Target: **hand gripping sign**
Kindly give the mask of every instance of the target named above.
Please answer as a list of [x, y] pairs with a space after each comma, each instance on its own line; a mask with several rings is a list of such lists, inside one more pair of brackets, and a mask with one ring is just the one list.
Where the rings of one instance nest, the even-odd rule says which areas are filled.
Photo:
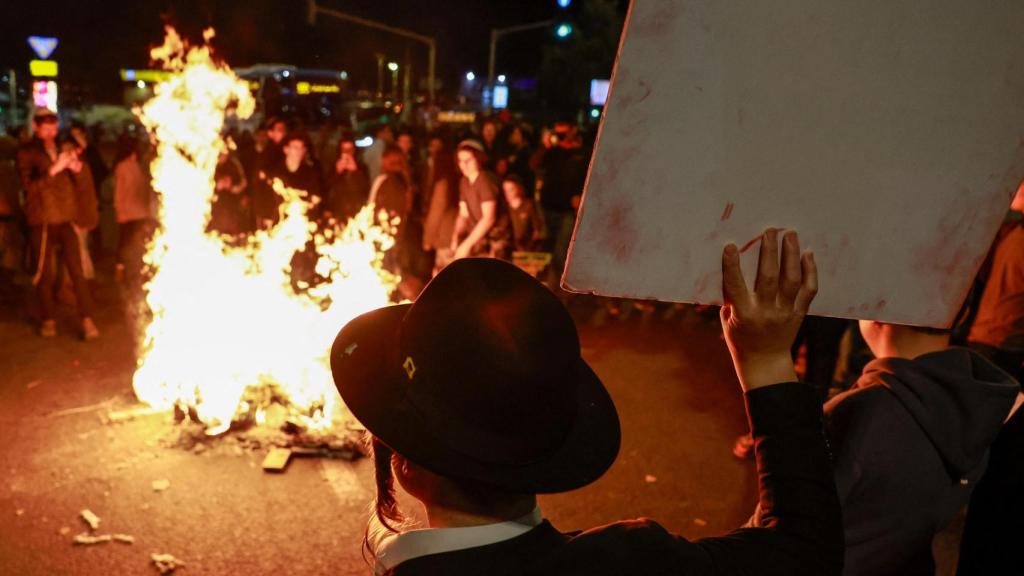
[[610, 296], [721, 304], [720, 253], [728, 241], [744, 249], [746, 276], [754, 274], [757, 238], [766, 227], [795, 228], [818, 261], [821, 290], [810, 311], [814, 314], [932, 326], [948, 326], [956, 315], [1024, 172], [1024, 2], [957, 0], [789, 0], [785, 2], [717, 2], [709, 0], [635, 0], [629, 14], [563, 283], [567, 289]]

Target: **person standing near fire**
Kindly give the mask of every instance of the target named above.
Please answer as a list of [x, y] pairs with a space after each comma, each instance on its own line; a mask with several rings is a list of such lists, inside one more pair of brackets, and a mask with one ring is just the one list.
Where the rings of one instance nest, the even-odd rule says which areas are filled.
[[556, 278], [560, 278], [565, 265], [566, 257], [583, 191], [588, 163], [587, 156], [576, 128], [567, 122], [560, 122], [555, 124], [551, 137], [552, 145], [545, 153], [541, 162], [540, 195], [541, 206], [544, 212], [548, 234], [548, 246], [552, 252], [552, 269]]
[[15, 161], [17, 150], [16, 139], [0, 134], [0, 304], [8, 302], [18, 302], [18, 291], [15, 280], [17, 272], [21, 268], [23, 260], [24, 241], [22, 232], [21, 185]]
[[231, 150], [225, 149], [220, 152], [214, 178], [215, 184], [215, 196], [211, 211], [211, 229], [229, 236], [237, 236], [248, 232], [250, 199], [246, 191], [248, 184], [242, 164]]
[[427, 210], [422, 241], [422, 251], [434, 253], [434, 267], [433, 271], [435, 275], [453, 260], [454, 251], [451, 247], [455, 224], [459, 213], [459, 186], [460, 176], [451, 153], [445, 150], [442, 145], [435, 147], [431, 154], [430, 163], [430, 172], [432, 179], [427, 189]]
[[[98, 227], [99, 220], [97, 190], [90, 166], [85, 160], [83, 151], [73, 140], [65, 140], [60, 144], [59, 151], [72, 153], [79, 159], [80, 171], [76, 199], [76, 214], [73, 224], [79, 243], [83, 274], [87, 282], [95, 279], [95, 270], [89, 241], [91, 232]], [[67, 285], [66, 281], [62, 284]]]
[[463, 176], [459, 184], [459, 212], [451, 245], [454, 260], [474, 256], [500, 257], [508, 250], [510, 243], [507, 221], [507, 213], [503, 208], [497, 183], [493, 174], [483, 169], [486, 164], [486, 154], [482, 145], [474, 140], [465, 140], [457, 147], [457, 164]]
[[114, 181], [113, 202], [116, 220], [118, 224], [118, 241], [116, 257], [115, 279], [120, 282], [127, 281], [130, 286], [137, 286], [141, 277], [145, 249], [147, 238], [154, 228], [157, 210], [157, 201], [150, 183], [150, 176], [140, 157], [139, 142], [132, 135], [124, 134], [119, 140], [114, 166]]
[[268, 229], [274, 226], [279, 218], [278, 211], [279, 202], [268, 180], [271, 171], [277, 170], [280, 164], [284, 162], [284, 139], [287, 134], [287, 125], [285, 121], [279, 118], [271, 118], [267, 123], [265, 132], [266, 138], [265, 147], [260, 151], [257, 161], [256, 171], [252, 193], [252, 210], [255, 223], [257, 229]]
[[368, 203], [374, 207], [374, 213], [376, 218], [383, 212], [390, 221], [398, 220], [398, 228], [395, 234], [396, 245], [384, 255], [384, 268], [396, 273], [404, 274], [404, 270], [408, 269], [409, 242], [408, 233], [409, 227], [407, 221], [411, 212], [413, 200], [413, 192], [406, 156], [399, 147], [392, 145], [385, 148], [381, 157], [380, 173], [374, 180], [370, 190]]
[[74, 222], [79, 215], [79, 196], [85, 194], [87, 184], [90, 190], [92, 182], [86, 182], [89, 173], [82, 174], [84, 165], [74, 150], [61, 151], [57, 143], [58, 121], [56, 114], [48, 109], [38, 109], [33, 119], [35, 137], [18, 152], [18, 166], [25, 197], [25, 214], [31, 229], [31, 243], [35, 264], [33, 280], [41, 308], [40, 336], [53, 337], [57, 335], [54, 295], [57, 268], [54, 261], [59, 249], [75, 289], [81, 334], [87, 340], [98, 338], [99, 332], [93, 320], [93, 302], [83, 271], [79, 239], [74, 228]]
[[[309, 145], [305, 134], [298, 132], [292, 132], [282, 140], [283, 161], [267, 172], [268, 184], [278, 178], [286, 187], [304, 191], [306, 200], [309, 205], [309, 211], [308, 215], [311, 221], [317, 219], [317, 215], [322, 208], [321, 203], [323, 192], [320, 172], [312, 163], [308, 156]], [[277, 222], [281, 198], [271, 188], [270, 192], [273, 196], [273, 221]]]
[[517, 175], [511, 174], [505, 176], [502, 181], [502, 190], [509, 209], [509, 218], [513, 234], [514, 251], [536, 252], [545, 236], [544, 222], [532, 199], [526, 196], [524, 183]]
[[327, 204], [325, 208], [325, 216], [327, 220], [334, 219], [342, 228], [366, 205], [369, 194], [370, 184], [366, 168], [358, 158], [354, 137], [350, 134], [343, 134], [338, 149], [338, 156], [327, 177]]

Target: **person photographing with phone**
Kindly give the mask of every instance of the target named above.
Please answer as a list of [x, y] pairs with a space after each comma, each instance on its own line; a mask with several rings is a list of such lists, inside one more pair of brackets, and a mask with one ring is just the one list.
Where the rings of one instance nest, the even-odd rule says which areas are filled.
[[41, 107], [33, 116], [34, 138], [19, 151], [17, 163], [25, 196], [25, 215], [31, 230], [31, 243], [34, 261], [34, 283], [39, 301], [41, 317], [39, 332], [42, 337], [53, 337], [57, 335], [54, 295], [57, 268], [55, 261], [59, 250], [75, 290], [79, 318], [80, 334], [86, 340], [98, 338], [99, 332], [93, 320], [93, 302], [84, 273], [79, 237], [75, 230], [74, 225], [92, 188], [91, 176], [83, 172], [84, 165], [75, 149], [61, 150], [58, 144], [58, 117], [53, 111]]
[[[785, 232], [780, 255], [778, 230], [769, 230], [763, 235], [757, 277], [751, 289], [742, 275], [737, 247], [728, 245], [722, 255], [724, 303], [720, 319], [745, 398], [757, 456], [761, 514], [748, 526], [723, 536], [690, 542], [649, 519], [622, 521], [584, 531], [561, 532], [545, 520], [535, 495], [570, 491], [594, 482], [615, 462], [621, 431], [615, 407], [599, 378], [582, 358], [574, 322], [556, 296], [530, 276], [502, 260], [469, 258], [457, 261], [440, 272], [413, 304], [386, 307], [357, 317], [340, 330], [331, 351], [332, 373], [341, 397], [373, 438], [377, 496], [365, 546], [374, 558], [375, 573], [397, 576], [424, 574], [542, 574], [839, 575], [844, 555], [840, 508], [821, 422], [821, 406], [811, 387], [797, 382], [789, 347], [818, 289], [814, 256], [801, 252], [796, 232]], [[429, 529], [408, 530], [396, 499], [394, 480], [424, 507]]]

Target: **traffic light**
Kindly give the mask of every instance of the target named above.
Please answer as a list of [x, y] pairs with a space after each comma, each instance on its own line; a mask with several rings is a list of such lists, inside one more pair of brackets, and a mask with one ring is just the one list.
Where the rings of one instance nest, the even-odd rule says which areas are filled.
[[[558, 39], [564, 39], [572, 35], [574, 29], [572, 24], [568, 20], [560, 19], [554, 31], [555, 35]], [[569, 13], [569, 8], [572, 3], [572, 0], [556, 0], [558, 7], [566, 13]]]

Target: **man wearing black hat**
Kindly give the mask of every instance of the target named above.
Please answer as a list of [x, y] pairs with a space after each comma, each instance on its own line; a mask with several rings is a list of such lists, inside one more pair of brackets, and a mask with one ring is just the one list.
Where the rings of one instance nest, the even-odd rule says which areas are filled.
[[[595, 481], [614, 463], [621, 434], [616, 409], [600, 380], [581, 357], [577, 333], [570, 315], [549, 290], [510, 264], [490, 259], [465, 259], [448, 266], [427, 286], [415, 304], [383, 308], [356, 318], [341, 330], [331, 350], [333, 379], [347, 405], [372, 434], [377, 478], [376, 521], [382, 528], [364, 542], [376, 560], [375, 573], [398, 576], [422, 574], [777, 574], [796, 575], [839, 574], [842, 565], [843, 537], [839, 506], [822, 430], [820, 404], [810, 387], [797, 383], [788, 349], [818, 287], [813, 255], [800, 253], [796, 233], [785, 234], [780, 266], [778, 232], [769, 229], [763, 238], [755, 290], [749, 292], [740, 270], [738, 250], [731, 244], [723, 251], [723, 328], [745, 396], [758, 460], [761, 512], [754, 525], [721, 537], [690, 542], [645, 519], [615, 523], [581, 532], [561, 533], [542, 517], [535, 494], [570, 491]], [[393, 479], [426, 508], [429, 529], [402, 532]]]

